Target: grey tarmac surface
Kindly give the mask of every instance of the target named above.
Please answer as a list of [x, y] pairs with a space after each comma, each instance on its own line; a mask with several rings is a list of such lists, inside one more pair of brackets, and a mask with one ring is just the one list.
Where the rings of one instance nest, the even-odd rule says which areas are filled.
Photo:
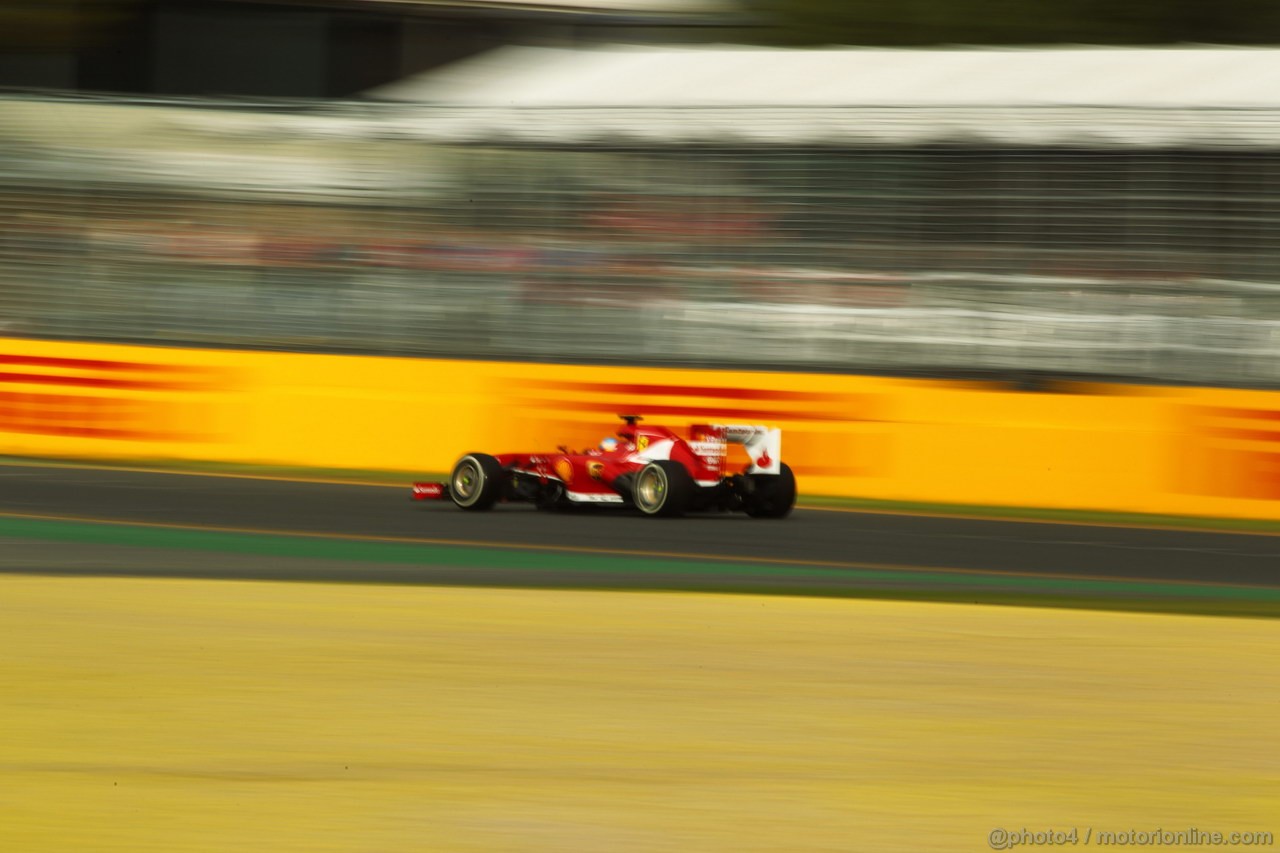
[[[619, 551], [670, 558], [846, 564], [916, 570], [927, 567], [1026, 574], [1164, 581], [1186, 581], [1280, 587], [1280, 536], [949, 518], [800, 509], [782, 521], [755, 520], [736, 514], [697, 515], [675, 520], [648, 519], [627, 511], [540, 512], [524, 506], [501, 506], [488, 513], [464, 513], [446, 502], [412, 502], [406, 488], [336, 484], [106, 469], [4, 464], [0, 466], [0, 515], [99, 520], [245, 531], [352, 536], [550, 549]], [[214, 559], [187, 554], [160, 554], [142, 548], [106, 551], [81, 544], [0, 539], [0, 569], [50, 570], [63, 563], [94, 573], [127, 558], [154, 565]], [[289, 575], [290, 558], [272, 558], [282, 575]]]

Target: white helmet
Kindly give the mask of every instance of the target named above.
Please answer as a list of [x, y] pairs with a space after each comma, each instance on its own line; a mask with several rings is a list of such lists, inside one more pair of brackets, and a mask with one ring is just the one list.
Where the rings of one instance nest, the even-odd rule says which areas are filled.
[[618, 445], [618, 440], [613, 437], [605, 437], [600, 443], [600, 449], [605, 452], [611, 452], [615, 451]]

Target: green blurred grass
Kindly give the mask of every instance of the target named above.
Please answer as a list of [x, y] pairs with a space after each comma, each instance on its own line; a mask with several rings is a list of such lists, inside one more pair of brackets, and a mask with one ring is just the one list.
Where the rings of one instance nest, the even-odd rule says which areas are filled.
[[[374, 585], [411, 585], [725, 593], [818, 598], [846, 598], [1270, 618], [1280, 617], [1280, 588], [1197, 582], [952, 570], [945, 567], [898, 567], [856, 562], [819, 567], [799, 561], [794, 564], [733, 559], [653, 557], [629, 553], [584, 553], [510, 545], [368, 538], [222, 530], [139, 523], [75, 521], [0, 515], [0, 537], [91, 547], [99, 562], [117, 560], [114, 567], [92, 569], [92, 574]], [[228, 554], [228, 563], [201, 567], [174, 555], [182, 550]], [[173, 563], [140, 566], [128, 548], [164, 549]], [[22, 564], [8, 565], [0, 552], [0, 572], [79, 574], [75, 567], [37, 570]], [[292, 558], [295, 562], [283, 565], [278, 558]]]

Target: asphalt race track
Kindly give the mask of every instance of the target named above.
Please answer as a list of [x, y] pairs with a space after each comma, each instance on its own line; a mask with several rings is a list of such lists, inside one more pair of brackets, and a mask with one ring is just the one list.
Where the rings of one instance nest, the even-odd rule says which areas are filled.
[[[547, 514], [522, 505], [501, 506], [488, 513], [466, 513], [445, 502], [412, 502], [405, 488], [61, 466], [0, 464], [0, 518], [52, 518], [251, 532], [307, 534], [458, 545], [483, 550], [488, 546], [526, 547], [538, 551], [643, 555], [658, 560], [718, 560], [739, 563], [766, 562], [814, 566], [856, 566], [908, 573], [928, 569], [966, 570], [1036, 576], [1210, 583], [1280, 588], [1280, 536], [967, 519], [805, 509], [782, 521], [758, 520], [735, 514], [698, 515], [674, 520], [644, 518], [632, 512], [602, 509]], [[0, 570], [24, 571], [22, 549], [0, 542]], [[46, 562], [57, 554], [42, 546]]]

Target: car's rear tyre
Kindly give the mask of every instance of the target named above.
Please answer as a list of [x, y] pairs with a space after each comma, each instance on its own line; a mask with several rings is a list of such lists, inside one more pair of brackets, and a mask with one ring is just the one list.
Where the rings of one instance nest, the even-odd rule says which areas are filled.
[[697, 487], [685, 467], [679, 463], [667, 460], [656, 460], [647, 465], [637, 473], [632, 488], [632, 498], [636, 507], [644, 514], [657, 517], [679, 517], [690, 507]]
[[751, 484], [751, 491], [744, 499], [744, 508], [747, 514], [754, 518], [782, 518], [788, 515], [794, 506], [797, 492], [796, 482], [793, 472], [787, 464], [781, 462], [779, 474], [748, 474]]
[[466, 510], [488, 510], [495, 504], [501, 494], [501, 478], [502, 468], [497, 459], [490, 455], [479, 453], [471, 453], [461, 458], [455, 466], [451, 475], [449, 485], [450, 497], [457, 506]]

